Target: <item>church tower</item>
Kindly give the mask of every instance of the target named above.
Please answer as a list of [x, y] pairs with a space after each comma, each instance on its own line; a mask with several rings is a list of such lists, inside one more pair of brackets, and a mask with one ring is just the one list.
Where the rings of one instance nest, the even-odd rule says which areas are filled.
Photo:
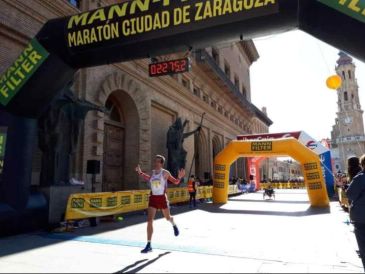
[[333, 127], [332, 138], [332, 143], [333, 147], [336, 151], [334, 157], [337, 153], [338, 160], [335, 164], [337, 170], [346, 171], [346, 167], [347, 159], [352, 156], [356, 156], [359, 157], [365, 154], [365, 138], [363, 116], [363, 111], [361, 108], [358, 86], [356, 78], [356, 68], [352, 58], [343, 52], [340, 52], [337, 62], [336, 70], [337, 74], [341, 77], [343, 82], [341, 87], [337, 90], [338, 96], [338, 112], [335, 126]]

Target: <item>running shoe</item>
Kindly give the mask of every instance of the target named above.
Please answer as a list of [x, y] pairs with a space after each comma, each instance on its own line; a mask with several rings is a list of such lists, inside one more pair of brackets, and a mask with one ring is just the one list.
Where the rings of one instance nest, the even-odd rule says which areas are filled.
[[176, 237], [179, 236], [180, 233], [178, 228], [175, 224], [173, 227], [174, 231], [174, 234]]
[[152, 252], [152, 248], [150, 244], [146, 244], [148, 245], [145, 247], [146, 248], [141, 251], [142, 254], [146, 254]]

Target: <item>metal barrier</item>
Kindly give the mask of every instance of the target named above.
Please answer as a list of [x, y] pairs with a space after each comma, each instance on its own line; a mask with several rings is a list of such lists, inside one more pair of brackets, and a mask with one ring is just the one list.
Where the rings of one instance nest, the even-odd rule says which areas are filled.
[[[138, 211], [147, 209], [149, 200], [150, 190], [139, 190], [137, 191], [109, 192], [99, 193], [89, 193], [73, 194], [69, 197], [65, 216], [65, 220], [67, 221], [83, 219], [93, 217], [98, 217], [114, 215]], [[189, 201], [189, 193], [187, 188], [170, 188], [167, 192], [168, 197], [171, 204], [183, 203]], [[212, 186], [200, 186], [197, 191], [196, 199], [212, 199], [213, 188]], [[275, 189], [305, 188], [305, 183], [290, 183], [282, 182], [280, 183], [271, 183], [272, 187]], [[234, 195], [242, 192], [237, 185], [229, 185], [229, 195]], [[261, 190], [267, 187], [269, 183], [261, 183]]]
[[229, 188], [229, 195], [233, 195], [239, 193], [239, 190], [237, 185], [230, 185]]
[[[65, 216], [65, 220], [67, 221], [83, 219], [93, 217], [100, 217], [132, 212], [147, 209], [149, 200], [150, 190], [142, 190], [138, 191], [109, 192], [99, 193], [87, 193], [73, 194], [69, 197]], [[168, 197], [171, 204], [181, 203], [189, 201], [189, 193], [187, 188], [170, 188], [167, 192]], [[213, 187], [211, 186], [203, 186], [198, 188], [197, 193], [197, 199], [211, 199]], [[240, 192], [237, 186], [230, 186], [230, 196]]]
[[[304, 182], [295, 183], [287, 182], [279, 182], [277, 183], [271, 183], [271, 186], [275, 189], [305, 189], [306, 187]], [[268, 187], [270, 183], [261, 183], [261, 190], [262, 190]]]

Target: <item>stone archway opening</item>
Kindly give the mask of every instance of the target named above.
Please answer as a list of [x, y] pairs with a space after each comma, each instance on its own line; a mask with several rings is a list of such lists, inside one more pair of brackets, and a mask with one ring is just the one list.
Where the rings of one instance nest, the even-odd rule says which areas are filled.
[[201, 180], [205, 178], [205, 174], [210, 172], [209, 152], [207, 139], [205, 135], [204, 131], [203, 129], [200, 133], [195, 135], [194, 139], [195, 161], [195, 176], [199, 178]]
[[139, 155], [135, 153], [139, 147], [139, 115], [136, 105], [130, 95], [121, 90], [116, 90], [110, 94], [106, 101], [105, 106], [109, 111], [109, 114], [104, 117], [104, 133], [103, 156], [103, 174], [102, 191], [106, 192], [110, 192], [135, 189], [138, 189], [134, 168], [139, 162]]
[[218, 136], [216, 135], [215, 135], [212, 140], [212, 153], [213, 159], [215, 158], [222, 149], [223, 148], [220, 140]]

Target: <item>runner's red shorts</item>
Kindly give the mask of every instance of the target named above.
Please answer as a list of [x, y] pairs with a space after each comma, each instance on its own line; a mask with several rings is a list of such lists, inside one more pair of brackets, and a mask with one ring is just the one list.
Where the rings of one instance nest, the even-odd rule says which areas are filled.
[[167, 199], [166, 195], [151, 195], [149, 199], [149, 207], [151, 207], [157, 209], [167, 209], [169, 207], [169, 203]]

